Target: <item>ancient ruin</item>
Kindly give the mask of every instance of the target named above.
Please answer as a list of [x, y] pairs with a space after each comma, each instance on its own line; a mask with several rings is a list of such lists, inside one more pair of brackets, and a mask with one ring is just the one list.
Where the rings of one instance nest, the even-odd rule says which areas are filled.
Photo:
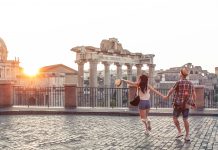
[[132, 67], [136, 65], [137, 71], [137, 77], [142, 74], [142, 68], [144, 64], [147, 64], [149, 69], [150, 84], [154, 83], [153, 77], [154, 73], [155, 64], [153, 64], [153, 59], [155, 55], [151, 54], [133, 53], [123, 48], [121, 43], [119, 43], [118, 39], [114, 38], [109, 38], [109, 40], [103, 39], [100, 44], [100, 48], [98, 48], [91, 46], [78, 46], [71, 49], [71, 51], [76, 52], [76, 61], [75, 61], [78, 65], [78, 86], [81, 87], [83, 86], [84, 75], [84, 64], [88, 62], [90, 63], [90, 72], [89, 79], [90, 87], [97, 87], [97, 64], [101, 62], [104, 66], [104, 81], [105, 87], [109, 87], [110, 83], [110, 65], [113, 64], [116, 66], [117, 74], [117, 78], [122, 78], [122, 65], [126, 65], [127, 67], [127, 79], [132, 80]]

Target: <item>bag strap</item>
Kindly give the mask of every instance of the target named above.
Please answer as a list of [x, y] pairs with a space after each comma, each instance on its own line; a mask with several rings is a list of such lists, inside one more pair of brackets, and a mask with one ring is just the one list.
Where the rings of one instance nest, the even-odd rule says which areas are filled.
[[137, 96], [139, 96], [139, 88], [137, 86]]
[[138, 96], [139, 94], [138, 88], [136, 88], [135, 96]]

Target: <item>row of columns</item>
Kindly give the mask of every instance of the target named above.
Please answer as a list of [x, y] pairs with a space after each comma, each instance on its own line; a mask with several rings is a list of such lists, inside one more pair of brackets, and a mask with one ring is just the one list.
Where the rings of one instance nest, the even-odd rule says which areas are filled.
[[[89, 61], [90, 65], [90, 72], [89, 79], [90, 87], [97, 87], [97, 67], [98, 61], [96, 60], [91, 60]], [[84, 65], [86, 62], [87, 61], [83, 61], [79, 60], [81, 61], [77, 61], [78, 67], [78, 85], [79, 87], [83, 87], [84, 77]], [[105, 87], [110, 87], [110, 67], [111, 63], [106, 61], [101, 62], [104, 66], [104, 83]], [[154, 83], [154, 72], [155, 64], [147, 64], [149, 68], [149, 74], [148, 72], [149, 77], [149, 81], [152, 86]], [[127, 66], [127, 80], [132, 80], [132, 70], [133, 64], [127, 63], [124, 64]], [[116, 65], [117, 69], [117, 78], [121, 79], [122, 77], [122, 66], [123, 64], [114, 62], [116, 63], [113, 63]], [[142, 70], [143, 64], [136, 64], [137, 72], [137, 78], [142, 74]]]

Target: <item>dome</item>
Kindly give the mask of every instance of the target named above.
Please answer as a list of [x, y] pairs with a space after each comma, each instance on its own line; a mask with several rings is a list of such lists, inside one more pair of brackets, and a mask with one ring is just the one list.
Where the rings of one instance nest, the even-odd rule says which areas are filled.
[[3, 60], [3, 61], [7, 60], [7, 55], [8, 53], [7, 48], [2, 38], [0, 38], [0, 61]]

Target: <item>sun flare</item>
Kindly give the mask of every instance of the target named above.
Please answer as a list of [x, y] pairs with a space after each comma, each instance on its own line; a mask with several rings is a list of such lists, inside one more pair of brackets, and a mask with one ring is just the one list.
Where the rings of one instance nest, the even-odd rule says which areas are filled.
[[31, 68], [24, 68], [24, 74], [28, 75], [29, 76], [35, 76], [39, 73], [39, 69]]

